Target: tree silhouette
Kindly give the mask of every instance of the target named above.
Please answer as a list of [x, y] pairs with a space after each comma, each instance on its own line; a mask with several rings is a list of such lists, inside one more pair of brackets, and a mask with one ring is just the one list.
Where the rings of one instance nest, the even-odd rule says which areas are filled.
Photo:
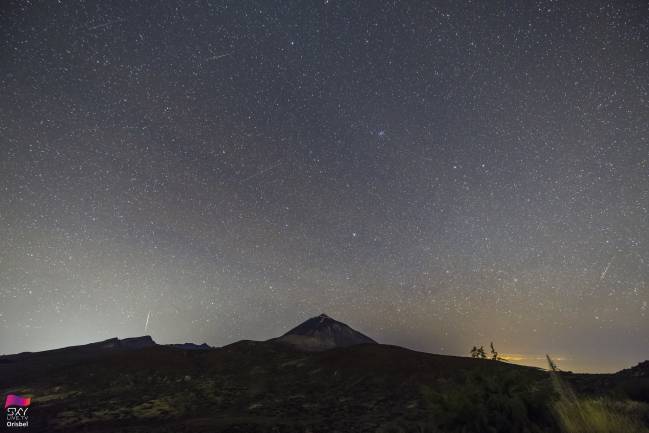
[[[483, 346], [478, 347], [474, 345], [470, 351], [471, 358], [487, 359], [488, 357]], [[490, 352], [489, 359], [494, 360], [501, 360], [498, 353], [495, 349], [493, 341], [490, 344]]]
[[493, 342], [491, 342], [490, 345], [491, 355], [491, 359], [494, 360], [500, 360], [499, 355], [498, 357], [498, 352], [495, 350]]

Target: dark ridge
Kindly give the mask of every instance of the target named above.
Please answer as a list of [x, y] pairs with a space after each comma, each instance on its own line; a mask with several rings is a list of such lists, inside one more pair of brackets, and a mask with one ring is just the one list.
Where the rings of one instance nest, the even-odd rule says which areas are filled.
[[184, 350], [207, 350], [213, 348], [205, 343], [198, 345], [194, 343], [185, 342], [187, 343], [177, 344], [172, 344], [168, 345], [168, 346]]

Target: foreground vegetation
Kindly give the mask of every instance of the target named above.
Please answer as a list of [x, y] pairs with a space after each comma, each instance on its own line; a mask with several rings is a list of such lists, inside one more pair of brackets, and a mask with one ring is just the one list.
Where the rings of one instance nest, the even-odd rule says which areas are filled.
[[611, 396], [589, 397], [579, 397], [568, 383], [563, 380], [555, 363], [548, 357], [549, 373], [556, 395], [551, 404], [555, 415], [561, 429], [567, 433], [619, 433], [623, 432], [644, 433], [649, 433], [649, 429], [646, 425], [649, 420], [649, 404], [635, 401], [622, 397], [614, 400]]
[[635, 395], [647, 395], [638, 391], [639, 379], [612, 375], [573, 375], [552, 368], [548, 371], [509, 364], [495, 360], [432, 355], [384, 345], [366, 345], [315, 353], [304, 353], [274, 344], [243, 342], [224, 348], [202, 351], [189, 351], [159, 347], [134, 351], [111, 352], [78, 362], [71, 353], [59, 358], [31, 356], [0, 362], [0, 389], [32, 396], [33, 431], [136, 432], [341, 432], [556, 433], [648, 432], [649, 409], [646, 402], [631, 400], [624, 386], [633, 383]]

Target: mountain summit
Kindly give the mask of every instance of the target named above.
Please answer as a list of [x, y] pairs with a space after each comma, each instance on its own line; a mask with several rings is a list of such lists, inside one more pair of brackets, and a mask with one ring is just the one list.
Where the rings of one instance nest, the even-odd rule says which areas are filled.
[[311, 318], [294, 328], [275, 340], [281, 342], [286, 343], [306, 351], [321, 351], [337, 347], [344, 347], [362, 344], [377, 344], [374, 340], [344, 324], [333, 319], [325, 314]]

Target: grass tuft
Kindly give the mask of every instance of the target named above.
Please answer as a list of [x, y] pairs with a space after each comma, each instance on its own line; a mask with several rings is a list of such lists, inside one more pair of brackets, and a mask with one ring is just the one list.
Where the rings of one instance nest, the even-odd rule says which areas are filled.
[[570, 386], [561, 378], [560, 373], [555, 363], [547, 356], [553, 387], [559, 398], [553, 404], [554, 413], [558, 423], [564, 433], [618, 433], [622, 432], [649, 433], [649, 429], [642, 424], [642, 414], [648, 411], [647, 405], [629, 400], [612, 400], [608, 398], [585, 398], [577, 396]]

